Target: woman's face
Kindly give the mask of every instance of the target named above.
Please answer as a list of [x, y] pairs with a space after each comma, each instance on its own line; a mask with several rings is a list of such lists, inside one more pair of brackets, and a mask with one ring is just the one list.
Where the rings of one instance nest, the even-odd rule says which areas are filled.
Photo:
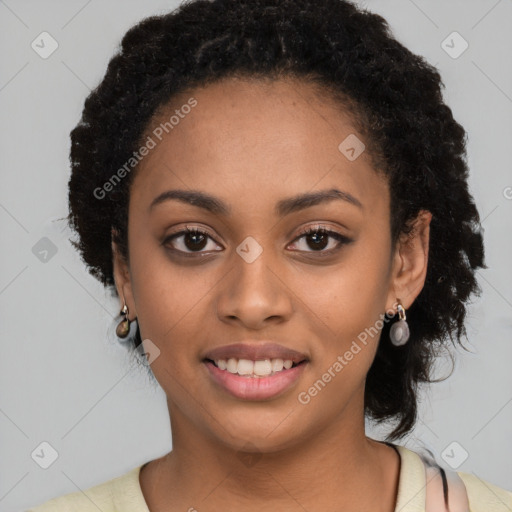
[[[371, 168], [369, 158], [354, 137], [355, 130], [340, 106], [314, 93], [310, 85], [289, 80], [266, 83], [228, 79], [174, 99], [165, 115], [154, 122], [147, 134], [156, 143], [140, 163], [131, 190], [128, 233], [129, 267], [116, 257], [116, 282], [130, 309], [130, 319], [137, 317], [152, 370], [167, 396], [174, 431], [195, 432], [238, 450], [249, 442], [262, 452], [285, 448], [329, 428], [362, 429], [364, 382], [376, 351], [385, 311], [395, 310], [397, 296], [407, 308], [419, 291], [403, 279], [403, 257], [391, 247], [389, 193], [386, 181]], [[171, 198], [170, 192], [180, 190], [183, 194], [201, 193], [208, 201]], [[287, 358], [302, 363], [287, 370], [283, 365]], [[177, 114], [168, 133], [160, 126]], [[243, 344], [215, 353], [211, 351], [234, 344]], [[310, 200], [305, 197], [322, 192], [325, 196]], [[186, 228], [204, 233], [184, 235]], [[315, 233], [320, 227], [335, 234]], [[314, 231], [309, 236], [301, 233], [308, 227]], [[282, 346], [264, 347], [265, 342]]]

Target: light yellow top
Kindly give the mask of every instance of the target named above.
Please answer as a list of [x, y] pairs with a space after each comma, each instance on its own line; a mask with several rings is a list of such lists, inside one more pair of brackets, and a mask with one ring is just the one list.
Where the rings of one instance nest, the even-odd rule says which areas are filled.
[[[76, 492], [53, 499], [39, 506], [33, 507], [25, 512], [99, 512], [150, 512], [142, 493], [139, 481], [139, 474], [141, 465], [118, 477], [106, 482], [87, 489], [84, 493]], [[424, 464], [418, 453], [399, 445], [395, 445], [400, 455], [401, 461], [397, 501], [395, 512], [425, 512], [426, 484], [427, 477]], [[483, 480], [472, 474], [461, 472], [457, 472], [464, 483], [468, 493], [470, 512], [512, 512], [512, 492], [498, 487]]]

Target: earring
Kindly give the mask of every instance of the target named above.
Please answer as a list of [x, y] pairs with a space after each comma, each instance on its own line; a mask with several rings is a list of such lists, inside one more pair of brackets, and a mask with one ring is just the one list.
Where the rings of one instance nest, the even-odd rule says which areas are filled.
[[120, 312], [121, 315], [124, 315], [124, 319], [117, 325], [116, 330], [116, 335], [120, 338], [126, 338], [130, 330], [130, 319], [129, 321], [128, 316], [129, 310], [125, 302], [122, 309]]
[[406, 318], [405, 310], [402, 305], [400, 299], [397, 299], [398, 304], [397, 307], [399, 317], [399, 321], [396, 322], [391, 326], [389, 335], [392, 343], [396, 346], [400, 346], [405, 344], [408, 340], [410, 335], [410, 331]]

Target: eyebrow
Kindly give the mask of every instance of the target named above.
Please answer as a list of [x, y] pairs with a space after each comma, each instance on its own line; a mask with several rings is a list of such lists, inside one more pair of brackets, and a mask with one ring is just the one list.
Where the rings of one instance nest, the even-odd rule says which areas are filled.
[[[330, 189], [306, 193], [278, 201], [274, 210], [276, 215], [282, 217], [301, 210], [324, 203], [330, 202], [334, 200], [341, 200], [362, 209], [363, 205], [358, 199], [349, 193], [334, 188]], [[151, 203], [149, 207], [150, 210], [157, 205], [170, 200], [175, 200], [204, 209], [213, 214], [224, 216], [231, 215], [232, 209], [220, 199], [213, 196], [197, 190], [178, 190], [165, 191], [156, 197]]]

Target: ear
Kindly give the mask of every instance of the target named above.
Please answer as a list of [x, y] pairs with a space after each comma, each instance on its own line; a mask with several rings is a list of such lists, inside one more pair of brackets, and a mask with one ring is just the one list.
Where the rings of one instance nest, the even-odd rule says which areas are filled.
[[126, 259], [120, 252], [118, 244], [116, 243], [117, 233], [112, 230], [112, 243], [113, 271], [116, 289], [120, 300], [120, 310], [123, 306], [125, 301], [128, 308], [128, 320], [134, 320], [137, 316], [133, 295], [132, 286], [128, 263]]
[[430, 224], [432, 217], [431, 212], [422, 209], [412, 223], [412, 229], [408, 234], [402, 233], [397, 242], [393, 259], [391, 283], [386, 310], [395, 310], [397, 299], [400, 299], [405, 309], [409, 308], [421, 291], [425, 282], [427, 270], [430, 233]]

